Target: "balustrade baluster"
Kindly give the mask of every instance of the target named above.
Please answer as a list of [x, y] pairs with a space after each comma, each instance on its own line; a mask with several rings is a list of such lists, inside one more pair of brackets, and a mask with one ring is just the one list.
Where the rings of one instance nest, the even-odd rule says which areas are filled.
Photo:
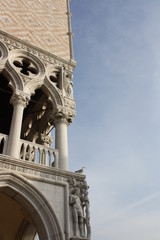
[[35, 162], [36, 164], [37, 160], [36, 162], [37, 156], [37, 149], [38, 148], [34, 147], [34, 155], [33, 162]]
[[50, 151], [48, 151], [49, 155], [49, 166], [53, 165], [52, 164], [52, 152]]
[[[48, 147], [34, 143], [28, 142], [24, 140], [21, 139], [20, 154], [20, 159], [26, 160], [30, 162], [35, 162], [33, 163], [45, 165], [51, 167], [51, 166], [54, 167], [58, 168], [58, 151]], [[3, 138], [3, 136], [0, 136], [0, 143], [2, 142]], [[6, 142], [6, 138], [4, 138], [4, 143]]]
[[22, 147], [22, 159], [25, 160], [26, 150], [26, 145], [24, 144], [23, 143], [21, 149]]
[[43, 160], [42, 156], [42, 152], [40, 148], [39, 149], [39, 154], [40, 152], [39, 157], [39, 163], [42, 164], [42, 158]]
[[4, 140], [3, 152], [1, 153], [5, 154], [6, 153], [7, 145], [7, 139], [5, 137], [3, 138]]
[[58, 152], [53, 152], [54, 160], [54, 167], [57, 168], [58, 168]]

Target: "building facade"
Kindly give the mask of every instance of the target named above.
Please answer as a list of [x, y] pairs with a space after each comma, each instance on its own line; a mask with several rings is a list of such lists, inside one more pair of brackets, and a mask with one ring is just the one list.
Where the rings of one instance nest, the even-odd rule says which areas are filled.
[[71, 21], [70, 4], [70, 0], [2, 0], [0, 7], [1, 14], [0, 19], [0, 121], [0, 239], [5, 240], [30, 240], [34, 239], [49, 240], [90, 239], [91, 232], [90, 227], [90, 214], [89, 210], [88, 187], [84, 175], [79, 172], [74, 173], [69, 170], [68, 165], [68, 155], [67, 132], [68, 127], [72, 122], [75, 115], [75, 103], [73, 95], [73, 70], [76, 66], [73, 55]]

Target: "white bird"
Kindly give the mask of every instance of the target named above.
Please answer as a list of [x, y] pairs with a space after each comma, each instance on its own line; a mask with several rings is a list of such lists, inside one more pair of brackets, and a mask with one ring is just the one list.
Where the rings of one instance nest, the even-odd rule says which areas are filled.
[[83, 167], [80, 169], [75, 171], [75, 173], [77, 173], [82, 174], [84, 171], [85, 167]]

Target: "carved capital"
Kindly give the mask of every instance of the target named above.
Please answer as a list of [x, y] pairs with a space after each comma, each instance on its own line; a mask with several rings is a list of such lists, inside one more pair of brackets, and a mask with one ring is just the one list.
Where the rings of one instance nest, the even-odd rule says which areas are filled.
[[22, 106], [26, 107], [30, 99], [30, 96], [29, 95], [19, 91], [16, 91], [12, 96], [10, 101], [13, 106], [18, 105], [18, 104], [20, 105], [24, 105]]
[[68, 125], [71, 123], [72, 123], [74, 116], [71, 112], [67, 111], [65, 108], [61, 108], [59, 109], [55, 112], [53, 121], [55, 125], [61, 122], [62, 124], [62, 122]]

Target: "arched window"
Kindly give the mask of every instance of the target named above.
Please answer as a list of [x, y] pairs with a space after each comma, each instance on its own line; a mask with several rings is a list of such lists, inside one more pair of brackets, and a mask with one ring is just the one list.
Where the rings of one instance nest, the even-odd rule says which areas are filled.
[[0, 77], [0, 133], [2, 133], [8, 135], [9, 135], [10, 128], [12, 116], [13, 108], [11, 104], [10, 103], [10, 99], [12, 95], [12, 91], [8, 85], [8, 81], [7, 80], [3, 75], [1, 72]]

